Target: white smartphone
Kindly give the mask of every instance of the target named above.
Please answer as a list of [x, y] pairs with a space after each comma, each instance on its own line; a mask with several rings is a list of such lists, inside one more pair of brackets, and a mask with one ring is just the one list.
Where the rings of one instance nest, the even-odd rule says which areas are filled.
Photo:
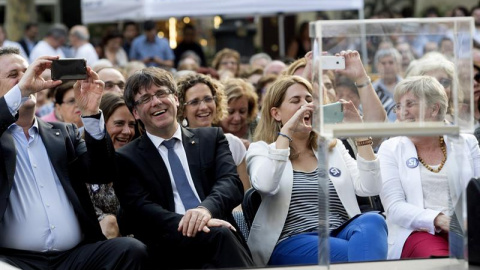
[[345, 69], [345, 60], [344, 56], [322, 56], [320, 57], [322, 62], [321, 65], [323, 70], [336, 70]]

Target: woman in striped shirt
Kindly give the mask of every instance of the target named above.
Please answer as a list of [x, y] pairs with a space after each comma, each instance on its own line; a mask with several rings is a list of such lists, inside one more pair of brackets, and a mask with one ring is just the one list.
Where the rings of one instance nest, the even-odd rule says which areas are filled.
[[[317, 135], [312, 129], [312, 116], [314, 109], [311, 84], [306, 80], [298, 76], [287, 76], [277, 80], [268, 90], [263, 103], [261, 118], [255, 134], [255, 143], [251, 144], [247, 154], [247, 168], [253, 187], [262, 195], [262, 202], [252, 225], [248, 242], [255, 263], [259, 266], [269, 265], [308, 264], [318, 263], [319, 242], [318, 229], [319, 223], [317, 149]], [[364, 196], [378, 195], [381, 189], [381, 179], [378, 160], [372, 150], [370, 138], [357, 138], [358, 154], [357, 161], [351, 158], [340, 140], [331, 141], [328, 156], [329, 179], [330, 261], [337, 262], [379, 260], [385, 259], [387, 254], [387, 231], [384, 217], [376, 213], [361, 214], [355, 195]], [[363, 120], [351, 102], [343, 101], [345, 120], [359, 122]], [[360, 61], [358, 53], [343, 53], [349, 63]], [[355, 81], [360, 81], [364, 77], [357, 77]]]

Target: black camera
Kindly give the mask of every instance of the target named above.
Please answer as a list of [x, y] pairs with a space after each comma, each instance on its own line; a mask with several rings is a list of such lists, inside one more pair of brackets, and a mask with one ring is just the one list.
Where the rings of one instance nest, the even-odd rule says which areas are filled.
[[51, 71], [51, 76], [52, 80], [83, 80], [87, 78], [87, 74], [86, 59], [67, 58], [65, 59], [52, 60]]

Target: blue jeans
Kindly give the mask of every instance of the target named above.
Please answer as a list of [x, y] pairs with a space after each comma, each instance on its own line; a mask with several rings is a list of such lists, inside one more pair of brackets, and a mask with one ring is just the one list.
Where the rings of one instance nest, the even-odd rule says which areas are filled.
[[[385, 220], [379, 213], [369, 212], [359, 216], [353, 220], [334, 237], [330, 235], [330, 262], [347, 262], [362, 261], [385, 260], [387, 257], [387, 228]], [[318, 264], [318, 249], [319, 243], [318, 232], [311, 232], [296, 235], [288, 238], [278, 244], [275, 248], [270, 258], [269, 265], [284, 265], [307, 264]]]

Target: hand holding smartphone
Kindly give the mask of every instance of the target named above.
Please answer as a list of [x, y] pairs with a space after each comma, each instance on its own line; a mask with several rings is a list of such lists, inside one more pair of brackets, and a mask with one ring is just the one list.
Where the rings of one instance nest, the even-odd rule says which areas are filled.
[[52, 60], [51, 71], [51, 76], [52, 80], [83, 80], [87, 79], [87, 72], [86, 61], [85, 59], [69, 58], [62, 59]]
[[331, 56], [323, 55], [319, 58], [321, 58], [321, 64], [322, 70], [336, 70], [345, 69], [345, 57], [343, 56]]
[[343, 104], [339, 102], [337, 102], [328, 104], [322, 106], [323, 112], [324, 123], [327, 124], [332, 124], [342, 122], [344, 118], [343, 105]]

